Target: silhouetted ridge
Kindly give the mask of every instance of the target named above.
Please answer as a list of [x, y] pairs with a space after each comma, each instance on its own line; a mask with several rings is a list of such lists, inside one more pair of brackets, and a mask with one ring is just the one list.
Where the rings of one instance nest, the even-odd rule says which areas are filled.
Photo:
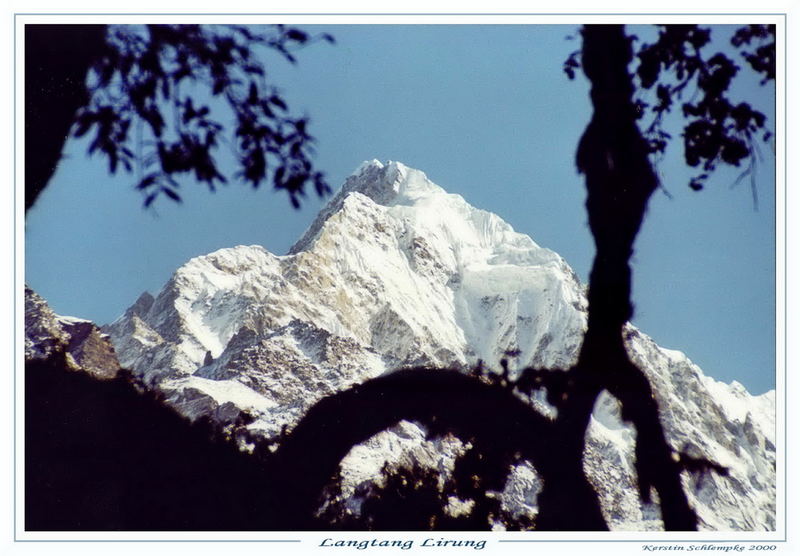
[[140, 392], [126, 376], [103, 382], [81, 372], [68, 370], [62, 353], [45, 360], [26, 363], [25, 450], [25, 528], [32, 531], [109, 530], [268, 530], [273, 520], [276, 501], [264, 496], [254, 496], [253, 491], [263, 491], [265, 480], [263, 464], [225, 439], [204, 419], [191, 424], [151, 394]]

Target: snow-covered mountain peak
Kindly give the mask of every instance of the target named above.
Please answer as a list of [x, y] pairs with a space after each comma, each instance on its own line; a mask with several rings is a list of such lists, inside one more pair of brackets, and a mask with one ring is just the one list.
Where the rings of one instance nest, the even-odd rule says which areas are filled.
[[409, 168], [401, 163], [390, 161], [385, 164], [374, 159], [360, 164], [322, 210], [306, 232], [290, 250], [291, 254], [307, 249], [319, 234], [322, 227], [329, 218], [344, 208], [346, 200], [355, 195], [360, 194], [379, 206], [388, 207], [399, 204], [412, 205], [417, 201], [432, 195], [447, 195], [443, 189], [431, 182], [423, 172]]
[[291, 255], [306, 250], [320, 237], [329, 219], [336, 216], [356, 221], [373, 220], [376, 215], [396, 222], [428, 244], [437, 260], [455, 272], [460, 269], [478, 264], [493, 265], [515, 264], [532, 265], [551, 264], [564, 267], [567, 274], [571, 273], [558, 255], [537, 245], [529, 236], [515, 232], [511, 226], [495, 214], [473, 207], [462, 196], [449, 193], [434, 183], [422, 172], [395, 161], [384, 164], [376, 160], [362, 163], [323, 209], [303, 236], [289, 251]]
[[[424, 173], [395, 162], [370, 161], [363, 163], [336, 193], [288, 255], [278, 257], [259, 246], [238, 246], [195, 258], [180, 267], [155, 297], [144, 295], [108, 329], [121, 362], [159, 391], [181, 412], [193, 418], [203, 415], [229, 425], [240, 410], [253, 412], [257, 418], [249, 427], [256, 434], [276, 439], [284, 426], [292, 427], [312, 404], [328, 395], [405, 365], [470, 369], [480, 361], [489, 369], [499, 369], [501, 359], [511, 357], [510, 367], [569, 368], [575, 361], [585, 332], [587, 303], [582, 285], [564, 260], [491, 213], [477, 208], [431, 182]], [[751, 397], [740, 385], [724, 385], [708, 378], [681, 353], [663, 349], [631, 326], [627, 350], [648, 376], [659, 399], [665, 429], [676, 450], [685, 447], [731, 467], [731, 477], [686, 478], [704, 527], [712, 529], [774, 528], [774, 396]], [[620, 422], [616, 400], [606, 395], [598, 404], [588, 439], [586, 465], [614, 527], [659, 528], [656, 514], [641, 505], [636, 493], [631, 434]], [[535, 480], [520, 486], [520, 508], [535, 508]], [[375, 441], [381, 462], [392, 454]]]
[[354, 191], [363, 194], [379, 204], [386, 206], [397, 204], [413, 204], [418, 200], [424, 197], [437, 194], [441, 195], [446, 193], [443, 189], [432, 183], [422, 171], [410, 168], [397, 161], [390, 161], [384, 164], [377, 160], [363, 162], [346, 181], [340, 193], [343, 197]]

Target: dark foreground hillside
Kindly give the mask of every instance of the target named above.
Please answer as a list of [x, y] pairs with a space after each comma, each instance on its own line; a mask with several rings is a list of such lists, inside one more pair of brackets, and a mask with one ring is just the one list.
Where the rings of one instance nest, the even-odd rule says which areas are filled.
[[256, 457], [241, 452], [231, 443], [214, 435], [211, 427], [205, 422], [190, 423], [150, 395], [141, 393], [124, 377], [101, 381], [85, 373], [68, 370], [61, 352], [45, 360], [28, 361], [26, 365], [25, 398], [25, 529], [30, 530], [246, 530], [269, 529], [274, 510], [265, 493], [263, 466]]

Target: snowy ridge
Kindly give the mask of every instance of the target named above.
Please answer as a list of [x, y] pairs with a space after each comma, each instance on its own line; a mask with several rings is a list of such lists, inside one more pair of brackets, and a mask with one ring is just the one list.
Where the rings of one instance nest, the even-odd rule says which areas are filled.
[[[419, 171], [395, 162], [369, 161], [359, 166], [286, 256], [275, 256], [259, 246], [239, 246], [192, 259], [179, 269], [155, 297], [144, 293], [121, 318], [105, 328], [112, 338], [120, 361], [165, 395], [178, 410], [191, 417], [209, 415], [225, 426], [245, 410], [257, 417], [250, 429], [267, 437], [277, 437], [285, 426], [291, 428], [312, 404], [327, 395], [399, 367], [414, 365], [451, 366], [466, 369], [480, 361], [493, 368], [507, 352], [517, 353], [511, 367], [568, 368], [575, 360], [586, 324], [586, 302], [581, 284], [563, 258], [515, 231], [497, 215], [470, 206], [461, 196], [447, 193]], [[704, 376], [682, 353], [659, 348], [650, 338], [631, 327], [627, 339], [632, 358], [647, 372], [660, 399], [664, 424], [673, 446], [731, 467], [730, 477], [686, 475], [687, 489], [706, 529], [774, 529], [775, 492], [774, 395], [751, 396], [739, 385], [724, 385]], [[660, 529], [657, 506], [643, 506], [636, 495], [632, 448], [636, 432], [620, 421], [618, 403], [610, 396], [603, 396], [595, 407], [584, 464], [601, 497], [606, 518], [614, 529]], [[457, 440], [429, 443], [416, 425], [403, 424], [397, 430], [379, 435], [353, 451], [343, 464], [344, 490], [352, 493], [392, 456], [447, 471], [463, 446]], [[511, 474], [502, 500], [511, 512], [535, 514], [539, 484], [532, 467], [520, 466]]]

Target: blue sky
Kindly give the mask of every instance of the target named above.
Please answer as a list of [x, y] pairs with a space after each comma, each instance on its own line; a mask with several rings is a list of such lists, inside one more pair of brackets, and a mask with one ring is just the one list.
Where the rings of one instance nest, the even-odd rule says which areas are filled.
[[[337, 38], [337, 45], [316, 44], [298, 53], [299, 63], [294, 67], [276, 58], [267, 59], [269, 76], [281, 87], [293, 110], [311, 117], [311, 132], [318, 138], [316, 163], [336, 188], [363, 159], [397, 160], [425, 171], [433, 181], [478, 207], [494, 212], [540, 244], [559, 252], [585, 281], [594, 253], [583, 204], [586, 192], [574, 164], [574, 150], [591, 113], [585, 80], [569, 81], [560, 69], [565, 58], [579, 46], [575, 26], [365, 25], [324, 27]], [[133, 175], [108, 176], [103, 160], [87, 158], [84, 144], [71, 141], [56, 175], [26, 220], [26, 282], [48, 300], [57, 312], [108, 323], [119, 315], [146, 289], [155, 294], [176, 268], [191, 257], [239, 244], [258, 244], [282, 254], [308, 225], [324, 202], [310, 198], [301, 211], [293, 211], [282, 194], [234, 183], [212, 195], [201, 185], [183, 184], [184, 204], [159, 202], [154, 210], [142, 210]], [[757, 174], [758, 210], [754, 208], [748, 179], [735, 186], [737, 171], [721, 172], [701, 194], [689, 191], [678, 140], [658, 168], [670, 196], [657, 192], [637, 243], [634, 264], [635, 324], [665, 347], [683, 350], [710, 375], [725, 381], [738, 380], [756, 394], [774, 387], [774, 249], [774, 155], [767, 145]], [[772, 118], [774, 89], [743, 80], [739, 91]]]

